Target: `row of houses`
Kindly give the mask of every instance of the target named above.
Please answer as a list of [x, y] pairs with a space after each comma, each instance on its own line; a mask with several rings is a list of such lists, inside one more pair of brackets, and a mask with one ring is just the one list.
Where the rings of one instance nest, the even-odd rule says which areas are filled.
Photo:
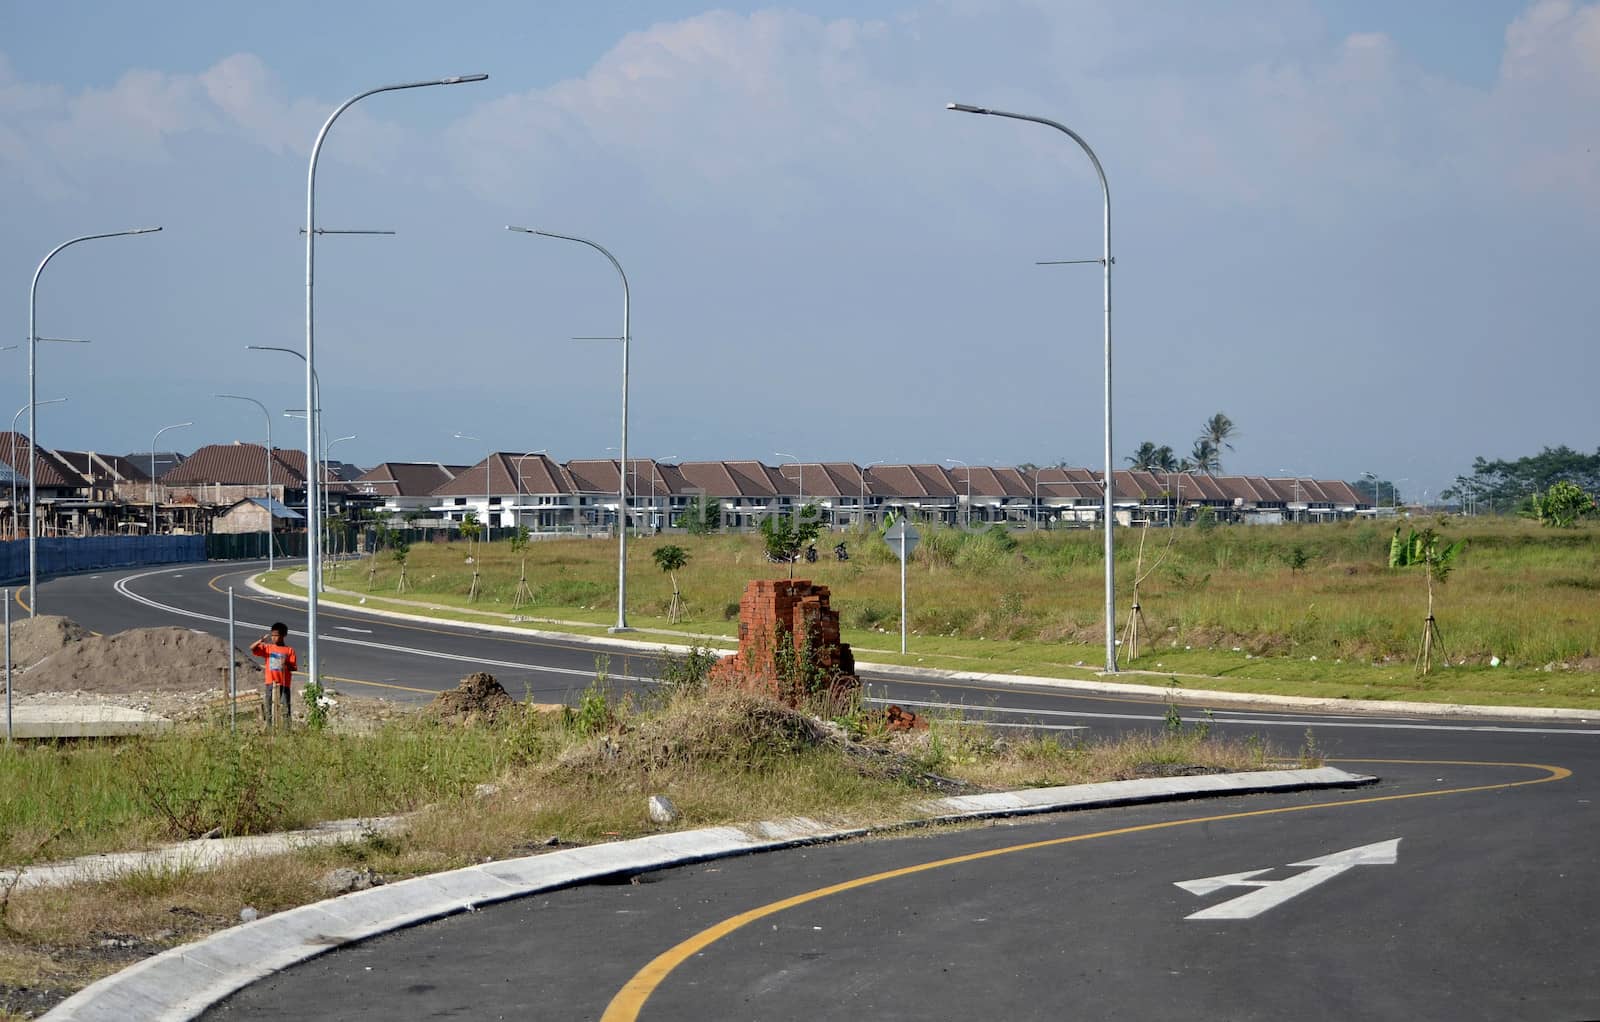
[[[1092, 470], [1081, 468], [948, 467], [930, 464], [787, 463], [777, 467], [757, 461], [708, 461], [667, 464], [648, 459], [628, 459], [628, 526], [653, 531], [677, 528], [690, 505], [712, 506], [722, 528], [749, 529], [770, 514], [790, 512], [800, 504], [817, 504], [827, 525], [878, 524], [890, 513], [929, 522], [972, 527], [999, 523], [1091, 526], [1102, 520], [1103, 484]], [[468, 513], [496, 528], [523, 525], [536, 532], [606, 530], [616, 526], [622, 464], [616, 460], [575, 460], [560, 464], [544, 455], [499, 452], [472, 466], [392, 462], [381, 464], [343, 488], [351, 500], [368, 502], [397, 518], [459, 524]], [[1206, 512], [1224, 521], [1269, 522], [1346, 518], [1375, 512], [1347, 483], [1327, 480], [1118, 471], [1113, 477], [1113, 506], [1117, 521], [1123, 525], [1180, 523]]]
[[[762, 518], [814, 503], [829, 526], [878, 523], [891, 513], [922, 521], [972, 527], [1000, 524], [1092, 527], [1102, 519], [1103, 495], [1100, 477], [1090, 469], [825, 462], [770, 465], [754, 460], [663, 463], [651, 459], [555, 461], [542, 453], [495, 452], [473, 466], [425, 462], [384, 462], [365, 472], [337, 463], [325, 467], [325, 493], [333, 513], [366, 508], [395, 523], [455, 528], [470, 515], [494, 528], [524, 526], [537, 533], [611, 532], [624, 517], [629, 528], [656, 531], [678, 529], [692, 504], [732, 531], [754, 527]], [[151, 465], [149, 456], [116, 456], [87, 452], [32, 450], [24, 435], [0, 433], [0, 491], [10, 534], [24, 534], [29, 527], [25, 508], [27, 457], [35, 457], [39, 501], [32, 520], [41, 534], [85, 535], [150, 531], [255, 533], [303, 528], [306, 497], [306, 459], [303, 450], [273, 449], [252, 443], [210, 444], [185, 457], [158, 458], [155, 480], [139, 464]], [[1205, 513], [1224, 521], [1274, 523], [1289, 519], [1326, 520], [1374, 513], [1373, 507], [1344, 482], [1298, 478], [1117, 471], [1113, 480], [1113, 512], [1121, 525], [1182, 523]], [[628, 504], [619, 515], [620, 474], [627, 474]], [[4, 489], [21, 482], [20, 496]]]

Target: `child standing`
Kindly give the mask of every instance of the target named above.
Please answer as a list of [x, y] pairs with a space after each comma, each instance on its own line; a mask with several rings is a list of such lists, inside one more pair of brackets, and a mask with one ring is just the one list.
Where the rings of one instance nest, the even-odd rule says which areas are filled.
[[296, 651], [286, 643], [289, 628], [280, 622], [271, 625], [268, 635], [257, 641], [251, 648], [251, 655], [265, 659], [265, 685], [262, 704], [264, 721], [269, 729], [272, 725], [274, 695], [281, 701], [282, 727], [287, 728], [290, 722], [292, 676], [298, 665]]

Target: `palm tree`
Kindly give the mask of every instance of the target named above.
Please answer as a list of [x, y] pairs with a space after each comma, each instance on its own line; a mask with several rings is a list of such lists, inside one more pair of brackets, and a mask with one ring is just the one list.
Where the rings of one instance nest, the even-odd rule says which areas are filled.
[[[1153, 442], [1145, 441], [1138, 447], [1133, 455], [1125, 459], [1135, 471], [1152, 471], [1158, 467], [1159, 452], [1164, 448], [1159, 448]], [[1165, 448], [1170, 456], [1170, 448]]]
[[1213, 475], [1220, 470], [1220, 462], [1217, 449], [1213, 442], [1207, 437], [1202, 436], [1196, 439], [1190, 456], [1190, 460], [1195, 471]]
[[1172, 448], [1166, 444], [1156, 448], [1153, 465], [1155, 470], [1169, 473], [1177, 470], [1178, 461]]
[[1229, 441], [1232, 436], [1236, 435], [1236, 429], [1230, 418], [1222, 412], [1218, 412], [1204, 422], [1200, 439], [1208, 442], [1213, 455], [1213, 467], [1210, 471], [1221, 471], [1220, 454], [1223, 449], [1231, 451], [1233, 447]]

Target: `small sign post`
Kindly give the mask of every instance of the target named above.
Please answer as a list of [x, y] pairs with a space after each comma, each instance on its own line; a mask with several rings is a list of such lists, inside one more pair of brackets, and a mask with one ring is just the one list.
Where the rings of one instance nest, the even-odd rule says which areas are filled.
[[884, 534], [884, 539], [898, 555], [900, 562], [900, 597], [901, 607], [900, 620], [901, 654], [907, 653], [907, 609], [906, 586], [906, 565], [910, 555], [920, 540], [920, 533], [901, 516]]

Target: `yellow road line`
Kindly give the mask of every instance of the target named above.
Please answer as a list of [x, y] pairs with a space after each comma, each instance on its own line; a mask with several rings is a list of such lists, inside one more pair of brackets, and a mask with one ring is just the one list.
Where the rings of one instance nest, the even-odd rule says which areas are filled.
[[1473, 763], [1469, 761], [1385, 760], [1356, 760], [1350, 762], [1401, 762], [1419, 764], [1505, 766], [1544, 770], [1548, 775], [1530, 780], [1230, 813], [1145, 824], [1025, 843], [956, 856], [876, 873], [799, 894], [734, 915], [692, 936], [665, 951], [636, 973], [611, 1000], [600, 1022], [630, 1022], [637, 1019], [647, 1000], [679, 965], [726, 936], [755, 921], [813, 901], [885, 881], [942, 868], [1022, 852], [1092, 840], [1192, 825], [1307, 811], [1510, 788], [1559, 780], [1571, 776], [1571, 771], [1563, 767], [1538, 764]]

